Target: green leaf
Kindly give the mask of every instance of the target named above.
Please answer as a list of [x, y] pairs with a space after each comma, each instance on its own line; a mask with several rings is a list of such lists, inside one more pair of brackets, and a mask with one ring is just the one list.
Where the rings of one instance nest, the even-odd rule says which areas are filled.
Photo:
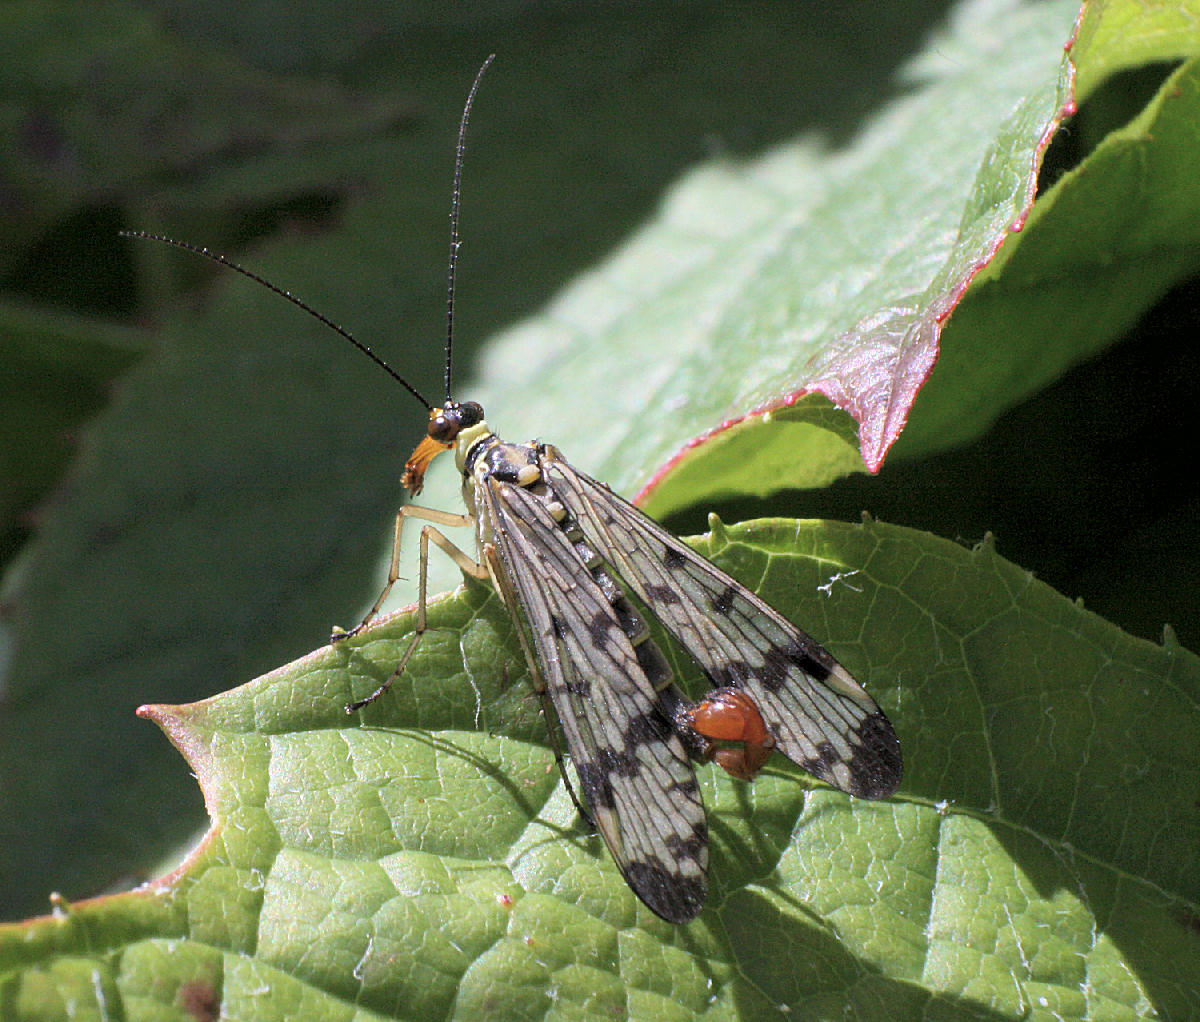
[[[226, 1017], [339, 1017], [354, 1006], [374, 1017], [659, 1017], [732, 1016], [864, 1017], [1148, 1017], [1186, 1018], [1200, 1009], [1200, 951], [1191, 932], [1200, 898], [1194, 861], [1200, 818], [1186, 811], [1200, 782], [1200, 660], [1181, 649], [1131, 639], [998, 557], [988, 542], [972, 550], [899, 527], [770, 520], [720, 531], [698, 547], [821, 638], [872, 691], [898, 726], [907, 762], [902, 794], [884, 803], [855, 802], [778, 761], [751, 786], [700, 767], [712, 833], [712, 896], [696, 923], [677, 929], [648, 913], [625, 886], [598, 838], [582, 827], [559, 781], [506, 612], [488, 588], [474, 584], [431, 605], [429, 635], [387, 697], [352, 719], [342, 707], [386, 677], [407, 642], [413, 619], [407, 612], [214, 699], [185, 706], [145, 707], [189, 760], [214, 820], [207, 838], [180, 871], [139, 892], [79, 905], [63, 916], [0, 929], [0, 1012], [6, 1018], [55, 1018], [52, 1004], [83, 993], [84, 963], [130, 1018], [162, 1018], [183, 987], [210, 993]], [[42, 1007], [17, 1015], [24, 998]]]
[[1084, 163], [1065, 174], [1038, 200], [1022, 230], [982, 272], [947, 328], [940, 370], [921, 393], [921, 412], [896, 449], [903, 457], [940, 450], [986, 428], [1005, 407], [999, 400], [969, 404], [964, 395], [989, 386], [1013, 403], [1045, 387], [1072, 365], [1104, 348], [1115, 334], [1130, 328], [1147, 307], [1175, 283], [1195, 273], [1200, 242], [1200, 180], [1191, 172], [1195, 149], [1194, 125], [1200, 114], [1200, 57], [1191, 57], [1166, 78], [1143, 110], [1133, 120], [1106, 134]]
[[[646, 506], [657, 514], [729, 494], [767, 495], [784, 487], [821, 486], [851, 471], [879, 470], [937, 356], [940, 327], [970, 281], [1029, 208], [1041, 153], [1069, 97], [1067, 66], [1060, 49], [1065, 22], [1048, 16], [1046, 7], [964, 7], [960, 24], [903, 76], [921, 87], [888, 105], [845, 151], [833, 152], [809, 137], [745, 164], [718, 163], [699, 169], [671, 190], [656, 221], [606, 265], [560, 296], [540, 323], [520, 327], [491, 347], [481, 375], [480, 400], [508, 433], [532, 436], [553, 420], [561, 447], [577, 435], [591, 470], [624, 490], [641, 487]], [[621, 382], [615, 393], [589, 399], [587, 416], [554, 417], [541, 400], [507, 386], [506, 368], [537, 361], [539, 394], [557, 395], [590, 373]], [[943, 59], [978, 36], [994, 37], [999, 49], [989, 61]], [[990, 100], [984, 107], [968, 100], [986, 87]], [[855, 423], [830, 414], [829, 401], [855, 419]]]
[[[836, 24], [821, 10], [798, 36], [795, 15], [674, 10], [669, 55], [632, 75], [612, 66], [612, 53], [661, 52], [648, 27], [604, 22], [602, 36], [581, 32], [572, 12], [553, 22], [558, 49], [517, 21], [468, 40], [439, 36], [426, 63], [364, 44], [347, 77], [415, 91], [426, 119], [414, 137], [373, 137], [303, 150], [302, 191], [335, 196], [328, 235], [273, 239], [246, 261], [347, 324], [436, 395], [438, 372], [409, 359], [419, 349], [436, 362], [450, 141], [466, 82], [484, 52], [502, 50], [476, 108], [467, 174], [460, 338], [526, 312], [641, 220], [671, 177], [691, 162], [713, 107], [735, 154], [700, 167], [667, 196], [662, 215], [484, 364], [489, 387], [460, 389], [486, 399], [491, 422], [509, 438], [540, 434], [627, 493], [660, 468], [643, 435], [669, 453], [707, 436], [657, 487], [662, 506], [790, 484], [821, 484], [858, 465], [850, 419], [814, 398], [709, 436], [729, 416], [785, 401], [807, 382], [782, 337], [802, 340], [811, 323], [834, 332], [845, 304], [854, 329], [908, 296], [927, 343], [969, 262], [1028, 201], [1030, 176], [1061, 98], [1058, 70], [1070, 5], [975, 4], [963, 9], [903, 73], [894, 64], [929, 27], [917, 4]], [[6, 913], [28, 912], [54, 884], [71, 894], [135, 876], [193, 828], [200, 805], [156, 734], [130, 717], [145, 698], [187, 700], [291, 658], [375, 596], [397, 469], [413, 437], [394, 442], [397, 417], [367, 368], [344, 371], [330, 339], [236, 281], [223, 281], [209, 309], [183, 314], [158, 355], [124, 381], [107, 415], [89, 433], [69, 486], [48, 511], [13, 606], [12, 668], [0, 728], [0, 795], [7, 836], [0, 844], [0, 899]], [[1098, 348], [1186, 268], [1193, 199], [1188, 160], [1160, 161], [1160, 153], [1194, 155], [1175, 94], [1190, 102], [1188, 65], [1163, 87], [1134, 134], [1137, 163], [1172, 174], [1125, 175], [1111, 160], [1061, 180], [1049, 216], [1031, 215], [1017, 251], [1050, 264], [1035, 284], [1058, 280], [1066, 302], [1081, 258], [1066, 245], [1078, 225], [1104, 225], [1138, 182], [1163, 209], [1145, 246], [1172, 249], [1161, 262], [1132, 247], [1115, 262], [1133, 278], [1092, 276], [1080, 291], [1114, 300], [1059, 343], [1061, 326], [1078, 324], [1050, 302], [1027, 319], [1031, 288], [968, 290], [897, 450], [911, 459], [977, 434], [1003, 409]], [[182, 168], [180, 179], [131, 185], [130, 226], [187, 225], [173, 233], [207, 242], [237, 239], [241, 200], [275, 224], [298, 153], [270, 146], [256, 158]], [[784, 972], [859, 976], [861, 958], [810, 934], [804, 963], [788, 959]], [[234, 955], [226, 973], [306, 1002], [315, 987]], [[208, 875], [206, 894], [246, 926], [243, 875], [225, 866]], [[510, 663], [513, 703], [500, 722], [544, 756], [515, 661]], [[1090, 89], [1116, 66], [1120, 36], [1081, 33], [1078, 49], [1097, 67]], [[671, 437], [657, 420], [681, 409], [653, 403], [667, 373], [694, 402]], [[1177, 15], [1116, 3], [1089, 7], [1089, 18], [1143, 16], [1131, 38], [1155, 39], [1145, 24]], [[554, 976], [560, 990], [590, 986], [599, 1005], [612, 993], [585, 961]], [[1155, 60], [1195, 52], [1187, 32], [1158, 24]], [[1140, 958], [1118, 997], [1126, 1006], [1160, 982]], [[1159, 912], [1137, 901], [1122, 918], [1194, 918], [1192, 896]], [[213, 973], [179, 979], [183, 1003], [205, 1005]], [[540, 977], [510, 972], [510, 992], [543, 1006]], [[457, 730], [477, 733], [475, 691], [460, 693]], [[167, 254], [143, 252], [145, 279], [167, 279]], [[889, 1004], [928, 1003], [922, 989], [892, 985]], [[666, 968], [625, 998], [664, 997]], [[213, 236], [199, 223], [223, 193], [229, 203]], [[111, 151], [139, 152], [128, 127], [114, 133]], [[548, 128], [525, 148], [532, 109]], [[815, 78], [774, 77], [781, 64], [806, 68]], [[774, 261], [753, 247], [764, 238], [781, 246]], [[961, 732], [951, 720], [941, 736], [952, 747]], [[150, 969], [137, 986], [158, 997]], [[741, 88], [752, 98], [739, 107], [727, 97]]]

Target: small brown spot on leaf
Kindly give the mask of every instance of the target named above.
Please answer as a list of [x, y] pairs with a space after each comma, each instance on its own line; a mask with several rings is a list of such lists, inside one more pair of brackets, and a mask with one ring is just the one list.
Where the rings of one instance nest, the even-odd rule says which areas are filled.
[[177, 994], [177, 1001], [182, 1009], [197, 1022], [213, 1022], [218, 1017], [219, 1007], [218, 993], [210, 981], [202, 980], [192, 980], [181, 985]]

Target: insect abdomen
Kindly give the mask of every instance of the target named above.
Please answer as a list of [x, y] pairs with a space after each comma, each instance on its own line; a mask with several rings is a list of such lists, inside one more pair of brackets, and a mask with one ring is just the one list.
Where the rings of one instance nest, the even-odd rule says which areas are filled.
[[561, 505], [551, 495], [548, 505], [571, 542], [582, 564], [590, 573], [615, 613], [623, 632], [629, 640], [639, 664], [655, 691], [661, 693], [673, 683], [673, 673], [663, 654], [650, 635], [649, 629], [643, 617], [634, 607], [572, 518], [563, 511], [560, 518]]

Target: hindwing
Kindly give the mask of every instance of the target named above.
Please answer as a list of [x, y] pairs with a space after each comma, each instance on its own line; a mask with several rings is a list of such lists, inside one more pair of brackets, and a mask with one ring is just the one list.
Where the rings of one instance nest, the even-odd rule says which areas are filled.
[[602, 484], [570, 466], [553, 447], [547, 446], [541, 462], [544, 478], [595, 549], [697, 663], [716, 687], [734, 686], [746, 692], [757, 706], [781, 753], [811, 773], [849, 794], [866, 798], [885, 798], [898, 787], [902, 770], [899, 742], [892, 726], [873, 699], [820, 644], [731, 577]]

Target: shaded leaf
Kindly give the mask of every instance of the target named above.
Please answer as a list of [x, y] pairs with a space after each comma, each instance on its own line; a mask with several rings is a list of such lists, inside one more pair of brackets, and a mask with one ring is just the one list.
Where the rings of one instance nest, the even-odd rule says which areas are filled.
[[[166, 978], [128, 1017], [149, 1017], [213, 973], [215, 947], [229, 964], [219, 988], [220, 1010], [232, 1017], [334, 1017], [354, 1006], [383, 1017], [530, 1018], [553, 1010], [579, 1017], [639, 1017], [671, 1002], [670, 1017], [775, 1017], [782, 1007], [806, 1017], [1013, 1017], [1055, 1012], [1061, 1017], [1186, 1017], [1200, 1009], [1200, 949], [1187, 923], [1200, 903], [1194, 856], [1200, 822], [1193, 795], [1200, 780], [1200, 661], [1186, 651], [1131, 639], [998, 557], [988, 543], [971, 551], [903, 528], [773, 520], [722, 531], [699, 547], [823, 639], [880, 700], [900, 731], [908, 767], [902, 793], [886, 803], [854, 802], [779, 761], [751, 786], [701, 767], [713, 838], [710, 908], [691, 926], [676, 929], [651, 915], [628, 891], [597, 837], [582, 830], [552, 765], [507, 617], [487, 588], [473, 584], [431, 607], [431, 631], [403, 678], [358, 724], [341, 707], [388, 674], [413, 623], [406, 613], [226, 694], [190, 706], [146, 708], [190, 760], [214, 820], [208, 838], [179, 873], [139, 892], [77, 906], [68, 916], [0, 929], [2, 968], [0, 1006], [9, 1018], [19, 996], [80, 993], [64, 961], [92, 962], [106, 989], [146, 991], [143, 967]], [[156, 965], [155, 945], [180, 936], [178, 959]]]
[[63, 472], [73, 455], [77, 429], [104, 405], [112, 379], [138, 359], [149, 339], [127, 330], [113, 328], [82, 317], [58, 315], [5, 304], [0, 306], [0, 331], [5, 339], [4, 356], [0, 363], [0, 386], [6, 397], [0, 412], [0, 564], [8, 561], [31, 526], [32, 511]]

